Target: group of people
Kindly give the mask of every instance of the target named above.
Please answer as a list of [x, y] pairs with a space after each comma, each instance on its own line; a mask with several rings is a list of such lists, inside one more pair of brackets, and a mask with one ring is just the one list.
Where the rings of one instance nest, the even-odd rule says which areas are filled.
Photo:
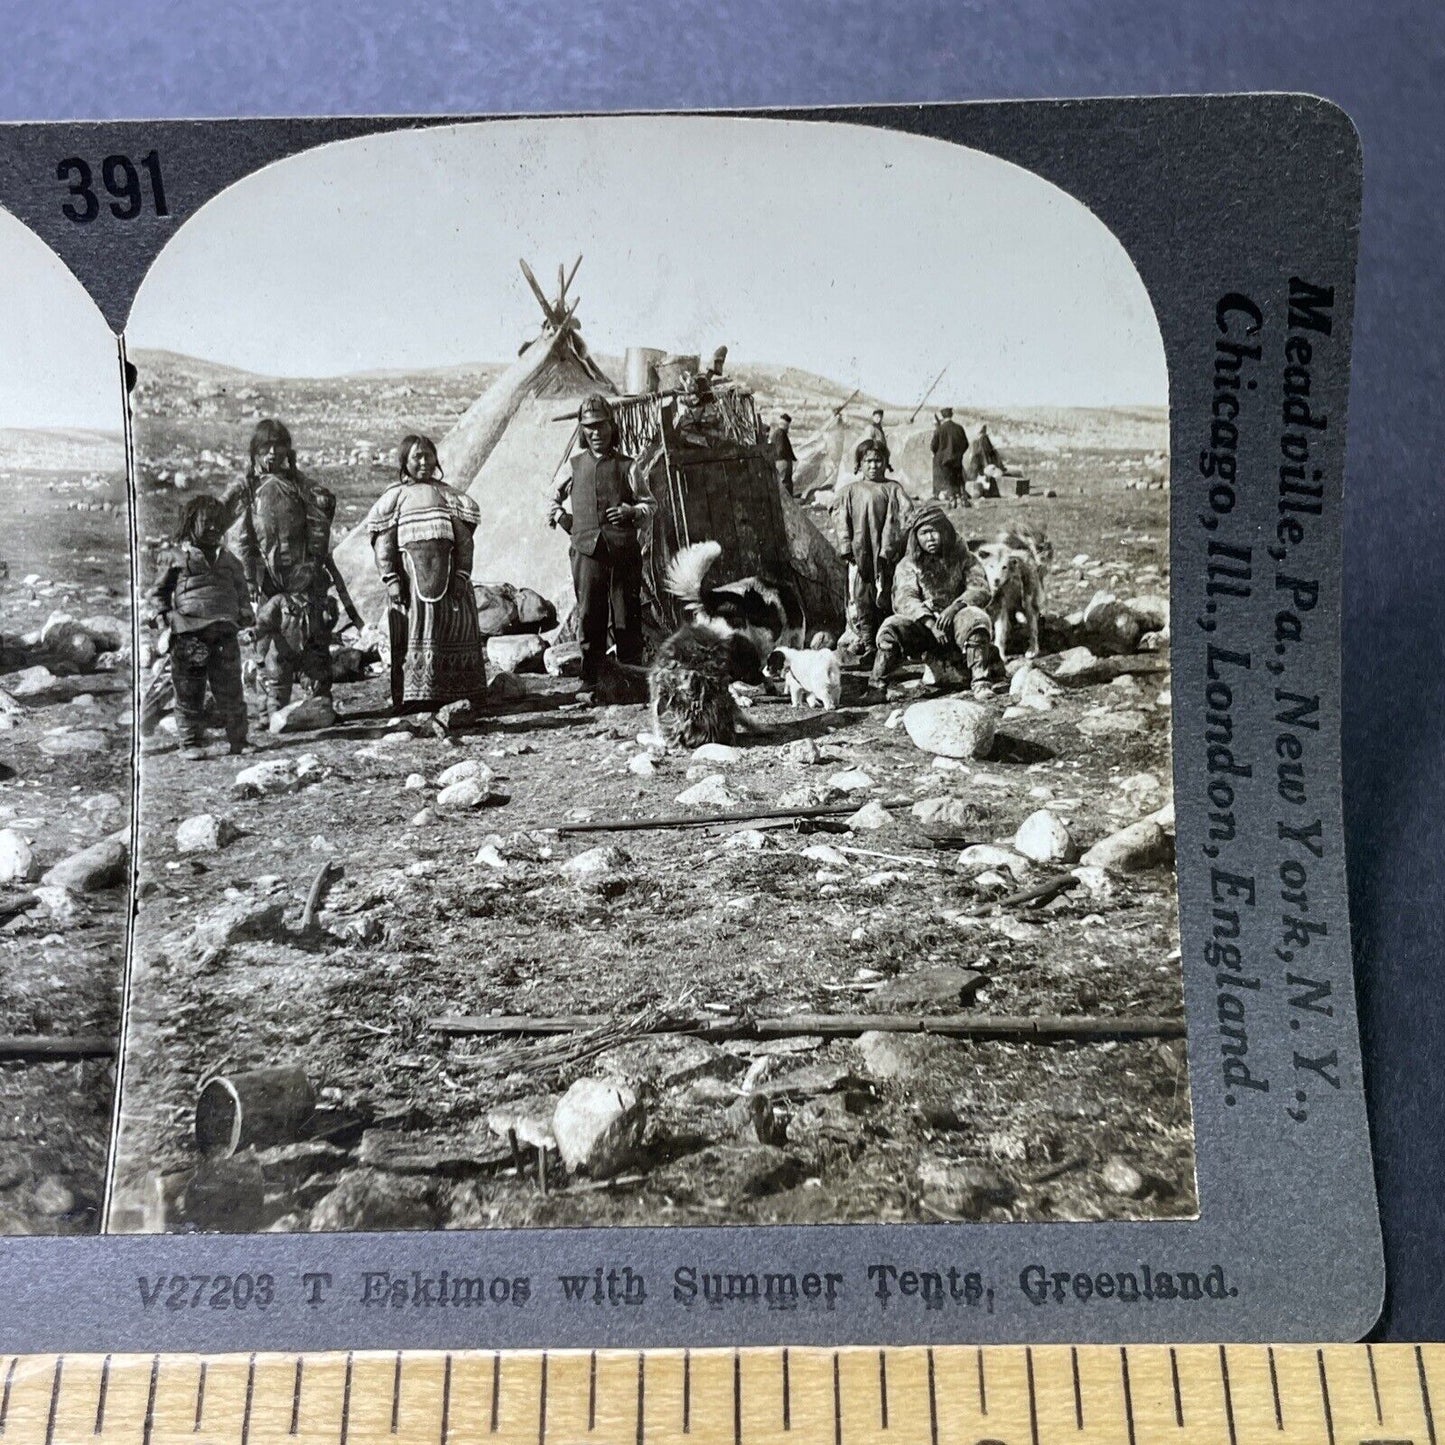
[[[163, 550], [147, 601], [148, 621], [160, 630], [169, 664], [177, 732], [183, 758], [204, 758], [207, 690], [233, 755], [247, 748], [249, 725], [243, 678], [242, 645], [251, 645], [260, 671], [265, 720], [290, 705], [298, 681], [314, 696], [330, 696], [333, 680], [331, 648], [342, 612], [358, 631], [364, 624], [332, 552], [335, 494], [299, 470], [290, 432], [283, 423], [270, 419], [259, 422], [251, 438], [246, 474], [219, 496], [199, 494], [183, 504], [171, 545]], [[398, 452], [398, 480], [379, 497], [364, 523], [388, 602], [393, 706], [436, 706], [461, 698], [480, 699], [486, 685], [485, 662], [471, 577], [472, 538], [481, 515], [474, 501], [443, 481], [434, 443], [422, 434], [404, 437]]]
[[868, 434], [854, 450], [854, 479], [841, 488], [834, 505], [840, 554], [848, 565], [847, 660], [870, 669], [866, 703], [885, 700], [887, 677], [906, 659], [922, 658], [933, 664], [962, 665], [974, 696], [989, 698], [1007, 689], [1007, 670], [993, 642], [991, 621], [986, 610], [992, 595], [981, 563], [957, 531], [944, 506], [934, 500], [915, 510], [901, 483], [890, 474], [891, 459], [886, 440]]

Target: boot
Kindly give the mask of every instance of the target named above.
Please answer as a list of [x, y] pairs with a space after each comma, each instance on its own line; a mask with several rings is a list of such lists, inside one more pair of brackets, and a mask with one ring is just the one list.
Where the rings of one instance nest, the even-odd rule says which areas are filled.
[[868, 684], [860, 700], [864, 706], [881, 704], [887, 700], [886, 679], [896, 669], [899, 660], [897, 654], [892, 649], [878, 648], [874, 654]]
[[964, 659], [969, 673], [972, 695], [983, 702], [1007, 692], [1009, 684], [1007, 671], [986, 629], [978, 628], [967, 638], [964, 648]]

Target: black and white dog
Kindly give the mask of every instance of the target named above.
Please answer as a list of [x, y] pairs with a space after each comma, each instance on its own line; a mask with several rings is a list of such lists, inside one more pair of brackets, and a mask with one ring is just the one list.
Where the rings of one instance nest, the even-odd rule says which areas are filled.
[[664, 576], [664, 589], [683, 603], [691, 618], [663, 643], [649, 669], [649, 692], [655, 731], [669, 746], [693, 748], [707, 742], [727, 742], [736, 735], [740, 722], [736, 684], [765, 684], [764, 664], [780, 642], [800, 645], [807, 625], [797, 588], [752, 576], [711, 588], [705, 579], [723, 551], [715, 540], [688, 545], [673, 556]]

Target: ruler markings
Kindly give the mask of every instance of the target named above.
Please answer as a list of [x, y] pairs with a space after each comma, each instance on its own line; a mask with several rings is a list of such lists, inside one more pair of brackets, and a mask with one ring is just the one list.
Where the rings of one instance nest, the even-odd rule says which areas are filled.
[[1126, 1347], [1120, 1347], [1120, 1359], [1122, 1390], [1129, 1445], [1136, 1445], [1136, 1430], [1133, 1406], [1128, 1352]]
[[1383, 1424], [1383, 1414], [1374, 1354], [1373, 1345], [1366, 1344], [1366, 1356], [1376, 1419], [1376, 1423]]
[[1082, 1392], [1077, 1347], [1070, 1347], [1070, 1355], [1076, 1428], [1082, 1432], [1084, 1426]]
[[154, 1430], [156, 1414], [156, 1400], [160, 1367], [160, 1356], [157, 1354], [152, 1357], [142, 1435], [143, 1445], [151, 1445]]
[[1172, 1345], [1169, 1349], [1169, 1356], [1172, 1381], [1173, 1401], [1176, 1427], [1182, 1429], [1185, 1423], [1183, 1408], [1181, 1384], [1176, 1350]]
[[45, 1445], [53, 1445], [56, 1420], [63, 1372], [64, 1355], [56, 1358], [52, 1380], [49, 1409], [45, 1437]]
[[1029, 1411], [1031, 1445], [1040, 1445], [1034, 1370], [1033, 1352], [1031, 1347], [1026, 1347], [1025, 1352], [1027, 1388]]
[[199, 1433], [202, 1428], [204, 1409], [208, 1362], [202, 1359], [198, 1375], [195, 1409], [192, 1433]]
[[303, 1385], [304, 1365], [304, 1356], [298, 1355], [295, 1367], [293, 1383], [292, 1409], [289, 1430], [289, 1434], [294, 1436], [299, 1433], [301, 1394]]
[[1421, 1347], [1416, 1345], [1414, 1351], [1418, 1374], [1420, 1391], [1427, 1430], [1429, 1445], [1437, 1445], [1437, 1440], [1430, 1394]]
[[788, 1348], [783, 1348], [781, 1362], [782, 1372], [783, 1406], [783, 1428], [786, 1432], [791, 1430], [791, 1398], [790, 1375], [790, 1358]]
[[1229, 1434], [1230, 1445], [1238, 1445], [1226, 1347], [1221, 1344], [1218, 1349], [1221, 1377], [1223, 1398]]
[[1329, 1445], [1335, 1445], [1335, 1431], [1323, 1350], [1316, 1350], [1318, 1374], [1324, 1418]]
[[249, 1356], [241, 1430], [241, 1445], [249, 1445], [251, 1419], [254, 1397], [256, 1358], [254, 1353]]
[[18, 1357], [12, 1357], [7, 1368], [3, 1389], [3, 1395], [0, 1395], [0, 1434], [5, 1433], [7, 1425], [14, 1379], [19, 1362]]
[[98, 1436], [103, 1433], [104, 1427], [106, 1401], [108, 1390], [112, 1356], [107, 1353], [102, 1364], [95, 1418], [92, 1434]]

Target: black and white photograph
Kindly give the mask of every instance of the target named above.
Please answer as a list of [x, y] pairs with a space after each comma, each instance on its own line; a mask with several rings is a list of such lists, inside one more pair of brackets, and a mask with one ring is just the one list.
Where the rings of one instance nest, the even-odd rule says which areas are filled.
[[[137, 538], [139, 808], [134, 922], [108, 1230], [127, 1233], [1193, 1219], [1198, 1214], [1175, 879], [1171, 732], [1168, 381], [1163, 340], [1145, 284], [1117, 237], [1084, 205], [1032, 172], [963, 145], [845, 124], [675, 115], [448, 125], [337, 142], [268, 166], [221, 192], [175, 232], [138, 291], [127, 328]], [[129, 664], [90, 613], [125, 621], [123, 483], [93, 431], [23, 444], [0, 431], [7, 484], [43, 492], [65, 550], [7, 544], [5, 667], [50, 668], [50, 701], [1, 698], [75, 799], [37, 808], [46, 775], [5, 781], [6, 890], [31, 890], [29, 868], [121, 826], [97, 800], [125, 795], [114, 705], [93, 682]], [[29, 993], [5, 980], [6, 1032], [54, 1030], [46, 936], [87, 926], [98, 904], [70, 893], [23, 909], [4, 937], [37, 973]], [[68, 671], [47, 658], [84, 641], [97, 655]], [[113, 527], [120, 559], [102, 576], [100, 529]]]
[[116, 340], [90, 297], [46, 244], [7, 212], [0, 211], [0, 503], [6, 525], [0, 544], [0, 1235], [94, 1234], [101, 1225], [115, 1085], [114, 1059], [125, 958], [130, 873], [132, 665], [130, 546], [121, 377]]

